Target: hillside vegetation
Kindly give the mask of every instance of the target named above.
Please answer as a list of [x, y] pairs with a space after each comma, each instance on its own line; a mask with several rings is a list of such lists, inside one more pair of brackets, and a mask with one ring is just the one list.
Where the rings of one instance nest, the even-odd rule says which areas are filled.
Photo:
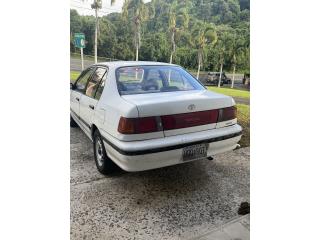
[[[186, 68], [219, 71], [222, 63], [223, 71], [234, 71], [234, 66], [238, 72], [249, 71], [249, 27], [250, 5], [249, 0], [182, 0], [178, 1], [168, 0], [154, 0], [145, 4], [140, 0], [126, 0], [122, 13], [113, 13], [99, 18], [98, 56], [124, 60], [134, 60], [136, 55], [136, 49], [139, 49], [139, 60], [169, 62], [171, 58], [173, 63], [181, 65]], [[79, 49], [75, 49], [73, 43], [73, 33], [82, 32], [86, 35], [86, 47], [83, 53], [93, 55], [95, 20], [94, 16], [81, 16], [74, 10], [70, 10], [71, 36], [70, 48], [71, 52], [79, 52]]]

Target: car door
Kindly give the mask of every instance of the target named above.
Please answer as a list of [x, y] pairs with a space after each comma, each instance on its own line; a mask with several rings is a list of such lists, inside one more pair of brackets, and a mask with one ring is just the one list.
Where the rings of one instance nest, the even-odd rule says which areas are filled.
[[94, 117], [98, 117], [102, 114], [99, 114], [99, 110], [96, 109], [98, 101], [100, 97], [102, 91], [100, 90], [102, 85], [104, 86], [105, 79], [107, 75], [107, 71], [106, 67], [102, 67], [98, 66], [100, 67], [96, 67], [94, 72], [91, 77], [80, 100], [80, 117], [86, 126], [86, 127], [89, 133], [90, 131], [91, 126]]
[[81, 74], [73, 86], [73, 87], [70, 92], [70, 105], [71, 111], [75, 117], [79, 118], [80, 114], [80, 100], [83, 94], [88, 81], [90, 78], [94, 70], [94, 68], [89, 68], [84, 71]]

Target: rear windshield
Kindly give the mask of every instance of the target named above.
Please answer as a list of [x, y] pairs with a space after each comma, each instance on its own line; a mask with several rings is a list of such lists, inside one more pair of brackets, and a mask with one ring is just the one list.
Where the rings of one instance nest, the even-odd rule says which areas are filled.
[[150, 93], [177, 91], [201, 90], [205, 89], [193, 76], [180, 67], [172, 66], [132, 66], [128, 67], [121, 67], [116, 70], [116, 76], [119, 93], [122, 95]]

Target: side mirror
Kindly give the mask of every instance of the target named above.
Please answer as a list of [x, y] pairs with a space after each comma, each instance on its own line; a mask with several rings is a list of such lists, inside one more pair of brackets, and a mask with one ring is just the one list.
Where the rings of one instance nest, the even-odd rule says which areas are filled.
[[70, 83], [70, 89], [74, 89], [74, 84], [72, 83]]

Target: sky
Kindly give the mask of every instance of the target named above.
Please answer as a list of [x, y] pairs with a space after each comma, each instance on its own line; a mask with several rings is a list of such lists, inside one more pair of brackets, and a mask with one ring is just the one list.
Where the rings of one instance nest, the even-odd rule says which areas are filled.
[[[79, 14], [82, 15], [94, 15], [94, 11], [95, 10], [91, 9], [91, 4], [92, 4], [94, 0], [70, 0], [70, 8], [72, 9], [76, 9]], [[99, 16], [106, 15], [113, 12], [121, 12], [124, 0], [116, 0], [115, 4], [112, 7], [111, 4], [111, 0], [102, 0], [102, 8], [103, 9], [99, 10]], [[152, 0], [144, 0], [144, 2], [149, 2]]]

